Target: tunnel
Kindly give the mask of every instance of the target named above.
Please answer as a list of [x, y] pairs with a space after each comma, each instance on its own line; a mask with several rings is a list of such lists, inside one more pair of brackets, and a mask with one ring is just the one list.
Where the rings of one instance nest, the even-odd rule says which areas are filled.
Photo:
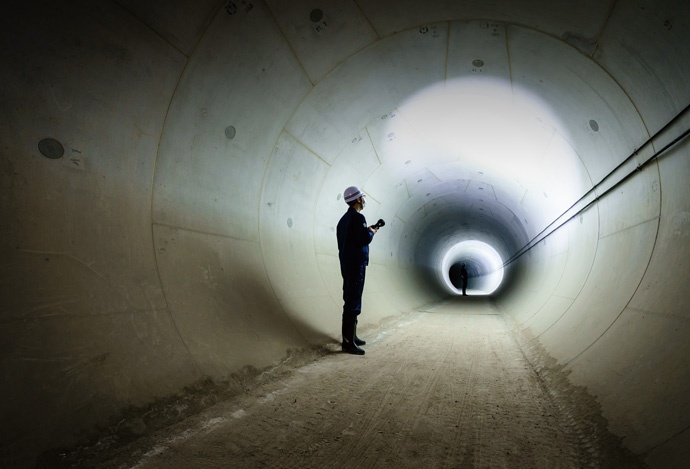
[[690, 290], [686, 286], [690, 272], [690, 149], [686, 135], [690, 124], [690, 3], [681, 0], [479, 1], [357, 1], [204, 0], [199, 2], [118, 0], [39, 2], [6, 5], [2, 20], [2, 253], [2, 467], [31, 467], [44, 452], [77, 446], [96, 429], [117, 421], [127, 409], [142, 408], [205, 380], [222, 380], [247, 370], [265, 370], [298, 351], [339, 341], [343, 291], [334, 229], [346, 208], [343, 189], [355, 184], [367, 195], [366, 217], [387, 221], [372, 243], [360, 327], [366, 329], [429, 304], [458, 297], [457, 264], [467, 263], [471, 295], [489, 298], [510, 324], [526, 357], [537, 369], [562, 373], [564, 382], [596, 400], [608, 429], [627, 450], [651, 467], [683, 467], [690, 455]]

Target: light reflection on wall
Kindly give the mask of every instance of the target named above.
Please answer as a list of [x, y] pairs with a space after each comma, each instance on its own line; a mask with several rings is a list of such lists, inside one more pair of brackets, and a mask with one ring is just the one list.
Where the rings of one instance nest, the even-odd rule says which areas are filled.
[[540, 97], [510, 81], [489, 77], [467, 77], [450, 80], [428, 87], [408, 97], [383, 119], [373, 122], [369, 131], [374, 140], [380, 165], [368, 182], [379, 194], [380, 200], [396, 202], [396, 216], [406, 223], [400, 236], [408, 250], [401, 252], [403, 258], [410, 258], [423, 278], [436, 278], [441, 289], [457, 295], [457, 290], [450, 281], [448, 259], [456, 258], [458, 242], [476, 242], [484, 245], [466, 245], [462, 248], [479, 256], [483, 265], [496, 265], [495, 269], [482, 267], [484, 273], [469, 284], [483, 294], [489, 294], [500, 285], [503, 277], [500, 256], [507, 259], [563, 212], [592, 185], [579, 156], [570, 143], [569, 131], [557, 113]]
[[[463, 177], [499, 186], [532, 214], [530, 224], [533, 229], [544, 227], [581, 195], [590, 183], [579, 157], [570, 145], [567, 130], [551, 107], [536, 95], [504, 80], [488, 77], [481, 78], [460, 78], [431, 86], [410, 97], [397, 107], [398, 119], [389, 119], [384, 136], [396, 135], [397, 145], [379, 145], [385, 153], [379, 155], [383, 161], [414, 162], [409, 166], [400, 165], [400, 180], [407, 180], [409, 188], [415, 184], [411, 172], [424, 165], [443, 183], [446, 177]], [[430, 201], [436, 195], [427, 188], [426, 192]], [[440, 173], [434, 168], [443, 167], [444, 171]]]

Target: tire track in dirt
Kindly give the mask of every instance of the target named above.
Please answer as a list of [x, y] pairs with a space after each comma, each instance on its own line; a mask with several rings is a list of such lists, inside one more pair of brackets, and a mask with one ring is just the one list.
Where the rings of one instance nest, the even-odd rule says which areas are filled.
[[[406, 436], [414, 433], [419, 421], [431, 405], [430, 401], [446, 370], [445, 364], [453, 349], [453, 337], [444, 337], [443, 343], [434, 342], [435, 354], [440, 354], [447, 348], [445, 355], [439, 360], [431, 364], [431, 373], [426, 369], [418, 369], [412, 377], [408, 386], [401, 386], [402, 389], [414, 389], [413, 396], [408, 392], [401, 392], [394, 404], [390, 398], [389, 406], [385, 406], [386, 400], [382, 401], [382, 407], [387, 409], [384, 416], [377, 419], [372, 419], [368, 428], [361, 436], [351, 455], [362, 461], [362, 465], [374, 467], [378, 461], [381, 453], [380, 449], [375, 447], [375, 437], [384, 433], [385, 429], [394, 426], [401, 427], [401, 431], [393, 438], [386, 441], [385, 446], [388, 453], [394, 455], [400, 455], [405, 448], [407, 440]], [[408, 367], [412, 363], [408, 360], [401, 362], [400, 371]]]
[[[469, 362], [464, 365], [467, 366], [466, 381], [454, 379], [449, 381], [448, 384], [450, 391], [450, 402], [457, 403], [454, 393], [459, 390], [462, 395], [460, 405], [452, 419], [454, 425], [457, 430], [451, 439], [445, 458], [445, 463], [442, 467], [457, 467], [456, 462], [458, 459], [458, 449], [462, 447], [460, 441], [466, 441], [464, 424], [468, 418], [469, 407], [468, 403], [470, 394], [474, 389], [476, 385], [478, 375], [475, 371], [476, 357], [477, 349], [473, 347], [468, 349], [467, 345], [468, 341], [463, 341], [462, 355]], [[458, 467], [472, 467], [471, 462], [474, 458], [473, 446], [471, 446], [469, 451], [465, 451]], [[457, 376], [456, 373], [451, 376]]]

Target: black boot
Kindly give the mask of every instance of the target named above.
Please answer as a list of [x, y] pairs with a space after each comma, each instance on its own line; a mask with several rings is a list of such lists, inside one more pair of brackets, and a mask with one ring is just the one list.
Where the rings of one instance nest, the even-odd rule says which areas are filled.
[[363, 340], [358, 337], [357, 337], [356, 333], [358, 321], [359, 320], [355, 319], [355, 326], [354, 339], [354, 343], [358, 346], [366, 345], [366, 341]]
[[356, 321], [355, 317], [343, 315], [342, 328], [342, 334], [343, 338], [342, 347], [342, 351], [347, 353], [359, 355], [364, 355], [365, 351], [357, 346], [357, 345], [354, 341]]

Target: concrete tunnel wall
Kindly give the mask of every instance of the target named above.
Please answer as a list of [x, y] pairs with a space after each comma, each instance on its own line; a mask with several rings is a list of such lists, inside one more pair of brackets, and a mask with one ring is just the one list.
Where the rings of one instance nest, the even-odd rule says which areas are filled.
[[[143, 2], [119, 1], [34, 2], [3, 16], [2, 83], [2, 297], [3, 452], [28, 460], [46, 449], [75, 444], [130, 405], [141, 406], [208, 376], [219, 380], [248, 366], [264, 368], [284, 359], [292, 350], [339, 339], [341, 296], [334, 228], [345, 207], [340, 195], [346, 186], [357, 183], [370, 197], [365, 216], [388, 221], [373, 242], [361, 323], [365, 327], [447, 295], [427, 282], [446, 247], [464, 240], [484, 240], [507, 259], [690, 103], [690, 5], [684, 1], [528, 2], [321, 2], [322, 18], [309, 2]], [[541, 346], [573, 382], [597, 398], [611, 431], [652, 466], [665, 467], [686, 459], [689, 440], [688, 317], [688, 148], [686, 140], [510, 265], [496, 300], [524, 333], [524, 347]], [[689, 126], [686, 115], [613, 176], [629, 171]], [[62, 142], [64, 156], [49, 160], [40, 153], [37, 143], [47, 137]], [[522, 122], [496, 129], [514, 110]]]

